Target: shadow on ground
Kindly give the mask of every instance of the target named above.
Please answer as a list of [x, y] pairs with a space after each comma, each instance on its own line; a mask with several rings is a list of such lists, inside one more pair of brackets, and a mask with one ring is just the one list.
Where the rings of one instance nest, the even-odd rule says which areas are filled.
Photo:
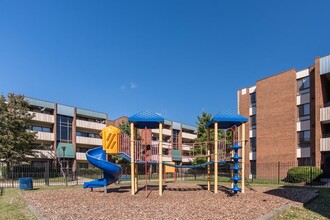
[[330, 211], [329, 207], [330, 201], [330, 189], [328, 188], [314, 188], [298, 187], [300, 188], [294, 187], [283, 187], [275, 189], [274, 189], [264, 192], [267, 194], [280, 197], [296, 202], [303, 203], [303, 207], [311, 211], [319, 214], [325, 217], [326, 218], [330, 218]]

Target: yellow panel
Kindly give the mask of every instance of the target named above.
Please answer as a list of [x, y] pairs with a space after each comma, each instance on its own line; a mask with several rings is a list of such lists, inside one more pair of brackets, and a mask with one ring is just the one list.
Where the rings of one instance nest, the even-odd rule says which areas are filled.
[[114, 155], [119, 153], [119, 136], [121, 132], [120, 129], [117, 128], [113, 126], [109, 126], [107, 127], [102, 129], [101, 133], [100, 131], [100, 135], [102, 138], [102, 142], [103, 150], [105, 150], [107, 154], [109, 154]]
[[[167, 166], [165, 164], [165, 173], [174, 173], [175, 171], [175, 167]], [[174, 165], [175, 165], [175, 162], [167, 162]]]

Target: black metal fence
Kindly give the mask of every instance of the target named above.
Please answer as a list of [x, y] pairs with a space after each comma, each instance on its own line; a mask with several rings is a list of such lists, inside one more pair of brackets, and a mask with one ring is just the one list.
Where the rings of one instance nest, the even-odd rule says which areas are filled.
[[[23, 165], [14, 165], [10, 167], [0, 163], [0, 187], [18, 187], [19, 179], [28, 177], [32, 178], [34, 186], [66, 186], [81, 185], [85, 182], [103, 177], [103, 172], [97, 168], [89, 169], [66, 169], [58, 165], [49, 162], [41, 166]], [[252, 184], [271, 184], [288, 185], [307, 186], [330, 187], [330, 179], [327, 179], [321, 169], [316, 166], [310, 165], [300, 166], [296, 163], [281, 163], [258, 164], [253, 164], [247, 163], [245, 167], [245, 173], [246, 181]], [[167, 182], [180, 181], [206, 181], [208, 177], [207, 172], [207, 167], [195, 169], [186, 168], [184, 169], [176, 169], [176, 173], [165, 173], [163, 177]], [[148, 165], [140, 164], [138, 167], [138, 178], [142, 181], [152, 181], [147, 184], [149, 184], [158, 179], [158, 165]], [[224, 185], [229, 184], [231, 174], [230, 163], [223, 165], [219, 165], [219, 182]], [[119, 182], [130, 181], [130, 164], [122, 164], [123, 174]], [[210, 166], [211, 176], [211, 180], [214, 180], [213, 172], [214, 166]]]

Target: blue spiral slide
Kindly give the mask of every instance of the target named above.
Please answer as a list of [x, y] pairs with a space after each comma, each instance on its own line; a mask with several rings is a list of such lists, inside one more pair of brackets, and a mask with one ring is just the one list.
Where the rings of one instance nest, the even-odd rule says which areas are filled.
[[92, 188], [90, 189], [96, 188], [105, 187], [117, 181], [120, 177], [122, 173], [122, 168], [119, 166], [113, 163], [106, 160], [106, 152], [101, 148], [103, 147], [99, 147], [87, 151], [86, 153], [86, 157], [89, 162], [96, 167], [102, 170], [103, 170], [104, 176], [103, 178], [87, 182], [84, 182], [83, 188]]

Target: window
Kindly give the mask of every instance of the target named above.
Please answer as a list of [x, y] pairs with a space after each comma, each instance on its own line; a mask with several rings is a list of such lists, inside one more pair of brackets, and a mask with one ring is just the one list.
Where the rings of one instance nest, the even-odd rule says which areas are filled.
[[299, 118], [302, 117], [311, 115], [310, 114], [310, 104], [308, 103], [306, 104], [305, 104], [298, 106], [298, 112]]
[[256, 175], [256, 162], [257, 161], [253, 160], [251, 161], [250, 162], [250, 172], [252, 175]]
[[298, 89], [296, 90], [301, 91], [311, 88], [310, 87], [310, 82], [309, 77], [305, 77], [305, 78], [298, 79], [297, 82]]
[[178, 143], [178, 141], [179, 137], [178, 139], [179, 133], [181, 131], [174, 129], [172, 131], [173, 142], [174, 144]]
[[310, 131], [308, 130], [306, 131], [302, 131], [298, 132], [298, 138], [299, 142], [309, 142], [310, 140]]
[[86, 148], [78, 147], [77, 150], [77, 152], [80, 152], [85, 153], [90, 149]]
[[51, 129], [52, 128], [39, 126], [32, 125], [30, 128], [31, 130], [39, 132], [44, 132], [51, 133], [52, 132]]
[[251, 115], [253, 116], [250, 116], [251, 127], [256, 125], [256, 115]]
[[297, 133], [298, 137], [298, 145], [300, 148], [309, 147], [310, 145], [310, 131], [308, 130], [306, 131], [301, 131]]
[[71, 143], [72, 143], [72, 124], [73, 118], [71, 117], [61, 115], [57, 115], [57, 138], [58, 142]]
[[251, 151], [256, 151], [256, 138], [254, 137], [255, 138], [250, 138], [250, 147]]
[[251, 93], [250, 96], [250, 102], [251, 106], [255, 106], [256, 104], [256, 93]]
[[76, 136], [86, 137], [95, 138], [101, 138], [100, 135], [93, 133], [81, 132], [77, 131], [76, 134]]

